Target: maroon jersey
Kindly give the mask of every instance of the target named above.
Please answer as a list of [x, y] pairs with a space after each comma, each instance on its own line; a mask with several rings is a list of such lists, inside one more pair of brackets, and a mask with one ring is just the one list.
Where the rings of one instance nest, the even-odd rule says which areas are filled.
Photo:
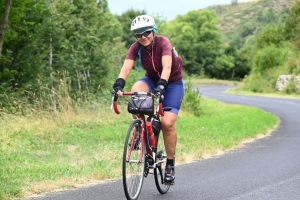
[[[171, 83], [180, 81], [182, 78], [182, 68], [183, 62], [180, 56], [178, 56], [176, 52], [173, 51], [172, 46], [168, 38], [161, 36], [156, 36], [152, 45], [152, 50], [149, 52], [144, 48], [141, 49], [141, 63], [143, 67], [147, 71], [145, 75], [152, 79], [155, 83], [159, 80], [162, 72], [162, 56], [168, 55], [172, 56], [172, 60], [171, 73], [168, 82]], [[138, 56], [138, 51], [142, 45], [137, 42], [132, 44], [127, 53], [126, 59], [135, 60]]]

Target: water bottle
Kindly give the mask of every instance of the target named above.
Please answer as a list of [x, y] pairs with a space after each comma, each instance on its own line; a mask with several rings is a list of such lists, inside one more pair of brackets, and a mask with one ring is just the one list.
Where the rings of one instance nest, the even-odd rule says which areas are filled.
[[155, 147], [156, 145], [155, 137], [153, 132], [152, 125], [150, 121], [146, 121], [146, 124], [148, 132], [148, 136], [151, 147]]

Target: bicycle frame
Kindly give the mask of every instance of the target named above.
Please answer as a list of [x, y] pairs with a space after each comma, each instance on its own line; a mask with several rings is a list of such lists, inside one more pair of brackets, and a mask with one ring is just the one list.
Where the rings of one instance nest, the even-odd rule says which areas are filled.
[[[138, 118], [141, 122], [141, 128], [142, 126], [141, 135], [142, 143], [141, 141], [142, 147], [140, 148], [144, 148], [144, 145], [146, 145], [146, 151], [147, 155], [150, 155], [155, 161], [156, 155], [156, 147], [152, 148], [151, 147], [149, 141], [148, 131], [146, 125], [146, 121], [145, 114], [135, 114], [137, 120]], [[143, 92], [123, 92], [123, 95], [126, 96], [138, 95], [139, 94], [150, 95], [155, 98], [157, 98], [157, 105], [155, 115], [159, 118], [164, 115], [164, 110], [162, 106], [163, 99], [163, 95], [155, 95], [151, 93]], [[113, 92], [111, 109], [113, 108], [116, 114], [120, 114], [120, 112], [118, 108], [117, 99], [118, 101], [118, 96]], [[164, 159], [160, 161], [155, 163], [150, 167], [154, 168], [159, 164], [167, 161]], [[129, 150], [127, 157], [129, 161], [131, 152], [134, 147], [134, 145], [133, 144], [130, 148], [130, 152]], [[142, 162], [143, 153], [146, 153], [142, 151], [141, 152], [140, 158], [139, 162]], [[156, 146], [159, 138], [159, 133], [156, 137], [155, 135], [156, 144]], [[132, 140], [131, 143], [134, 144], [134, 139], [138, 136], [134, 135], [131, 140]]]

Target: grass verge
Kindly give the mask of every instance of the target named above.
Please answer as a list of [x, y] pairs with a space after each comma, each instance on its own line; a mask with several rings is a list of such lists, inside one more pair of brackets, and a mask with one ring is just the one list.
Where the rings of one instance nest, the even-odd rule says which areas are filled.
[[298, 94], [288, 94], [278, 93], [280, 92], [276, 93], [259, 93], [248, 91], [232, 89], [228, 89], [227, 91], [226, 89], [226, 93], [237, 94], [253, 96], [260, 96], [269, 97], [286, 98], [292, 98], [299, 99], [300, 97], [300, 95]]
[[237, 94], [253, 96], [275, 97], [282, 98], [300, 98], [300, 95], [298, 94], [286, 94], [282, 92], [272, 93], [262, 93], [247, 91], [240, 89], [240, 85], [241, 87], [243, 84], [243, 82], [236, 81], [220, 80], [216, 79], [198, 78], [193, 78], [191, 79], [190, 79], [192, 84], [195, 85], [205, 86], [206, 85], [218, 85], [233, 86], [237, 86], [237, 89], [230, 89], [226, 90], [226, 93]]

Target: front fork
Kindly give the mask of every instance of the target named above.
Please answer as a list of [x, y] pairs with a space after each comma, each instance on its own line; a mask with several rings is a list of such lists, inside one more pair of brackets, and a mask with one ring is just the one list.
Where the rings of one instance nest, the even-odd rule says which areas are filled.
[[[150, 145], [146, 145], [146, 164], [145, 166], [148, 172], [150, 168], [158, 168], [160, 172], [161, 173], [162, 173], [161, 164], [162, 163], [166, 162], [166, 158], [167, 157], [163, 158], [163, 152], [157, 152], [157, 147], [152, 147], [151, 149]], [[156, 146], [158, 143], [159, 135], [157, 136], [155, 136], [156, 142]], [[146, 135], [145, 138], [145, 139], [148, 144], [150, 144]], [[161, 159], [157, 162], [154, 162], [158, 159], [155, 158]]]

